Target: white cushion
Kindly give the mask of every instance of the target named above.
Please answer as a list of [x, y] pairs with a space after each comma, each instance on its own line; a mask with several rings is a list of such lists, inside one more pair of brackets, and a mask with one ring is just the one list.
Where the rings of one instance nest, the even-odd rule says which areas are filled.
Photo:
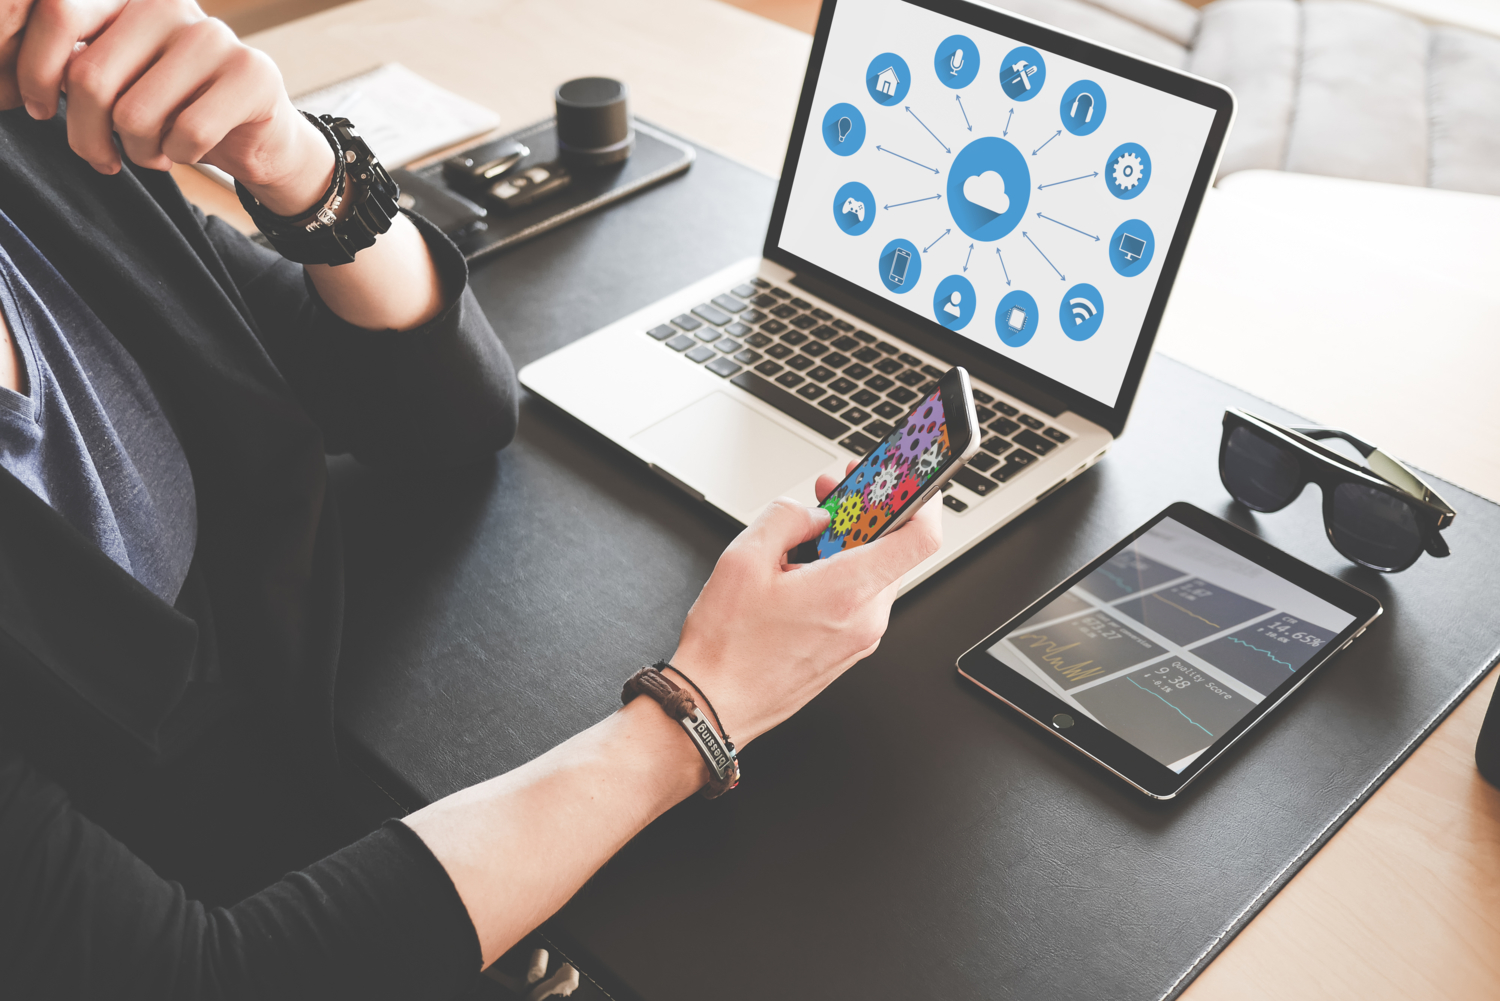
[[1500, 39], [1452, 28], [1433, 28], [1429, 71], [1430, 143], [1430, 186], [1435, 187], [1500, 195]]
[[1500, 39], [1461, 28], [1430, 25], [1388, 7], [1355, 0], [1218, 0], [1197, 13], [1178, 0], [1012, 0], [1007, 5], [1016, 12], [1228, 85], [1237, 95], [1237, 119], [1226, 145], [1219, 176], [1246, 169], [1265, 168], [1500, 195]]
[[1181, 0], [1088, 0], [1093, 4], [1148, 29], [1183, 46], [1191, 46], [1195, 37], [1200, 17], [1199, 11]]
[[1421, 22], [1388, 9], [1352, 0], [1309, 0], [1303, 3], [1302, 61], [1297, 98], [1284, 167], [1290, 171], [1411, 185], [1427, 184], [1427, 68], [1428, 30]]
[[1196, 74], [1224, 84], [1234, 91], [1237, 101], [1236, 119], [1226, 144], [1219, 175], [1245, 169], [1284, 169], [1288, 134], [1295, 107], [1301, 36], [1301, 5], [1294, 0], [1221, 0], [1204, 9], [1198, 38], [1191, 55], [1189, 69]]
[[[1136, 23], [1082, 0], [1005, 0], [995, 5], [1140, 56], [1177, 68], [1186, 66], [1187, 50], [1183, 45]], [[1132, 0], [1114, 0], [1119, 3], [1128, 3]]]

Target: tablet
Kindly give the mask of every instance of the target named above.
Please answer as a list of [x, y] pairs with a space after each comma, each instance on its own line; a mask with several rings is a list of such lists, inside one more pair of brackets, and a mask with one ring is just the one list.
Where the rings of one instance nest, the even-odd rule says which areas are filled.
[[1376, 598], [1290, 556], [1257, 537], [1186, 503], [1172, 505], [960, 656], [958, 672], [1149, 796], [1168, 800], [1363, 631], [1383, 611]]

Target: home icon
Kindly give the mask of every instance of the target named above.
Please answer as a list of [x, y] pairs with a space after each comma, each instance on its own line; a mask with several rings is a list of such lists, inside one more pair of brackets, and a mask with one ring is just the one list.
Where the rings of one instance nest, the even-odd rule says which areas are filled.
[[876, 81], [876, 88], [881, 94], [894, 97], [900, 81], [893, 67], [889, 66], [879, 72]]

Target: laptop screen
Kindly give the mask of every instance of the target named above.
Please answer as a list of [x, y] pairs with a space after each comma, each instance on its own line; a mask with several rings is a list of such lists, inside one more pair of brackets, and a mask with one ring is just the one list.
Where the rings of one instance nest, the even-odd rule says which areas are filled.
[[[1220, 90], [1223, 121], [1215, 136], [1215, 108], [1142, 81], [1192, 79], [991, 10], [963, 3], [931, 4], [1027, 33], [1031, 43], [901, 0], [838, 0], [826, 36], [802, 130], [794, 141], [777, 247], [980, 347], [1108, 408], [1128, 403], [1135, 387], [1126, 381], [1145, 333], [1147, 346], [1227, 123], [1229, 96]], [[1034, 43], [1054, 36], [1073, 58]], [[1101, 68], [1124, 68], [1135, 80]]]

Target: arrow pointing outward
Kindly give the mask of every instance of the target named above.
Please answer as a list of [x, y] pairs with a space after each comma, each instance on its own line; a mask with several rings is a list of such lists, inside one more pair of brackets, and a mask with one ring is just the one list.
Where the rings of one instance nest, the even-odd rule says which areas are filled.
[[1068, 183], [1078, 180], [1092, 178], [1098, 176], [1098, 172], [1094, 171], [1087, 175], [1082, 175], [1061, 181], [1038, 185], [1038, 190], [1043, 190], [1050, 187]]
[[1002, 132], [1002, 136], [1008, 135], [1008, 128], [1012, 117], [1013, 117], [1014, 110], [1012, 107], [1009, 111], [1006, 124]]
[[1037, 148], [1031, 155], [1036, 156], [1039, 151], [1061, 134], [1061, 130], [1058, 130], [1055, 134]]
[[941, 199], [941, 194], [936, 195], [930, 196], [905, 202], [890, 204], [886, 204], [883, 208], [887, 210], [897, 207], [924, 202], [930, 200]]
[[1004, 266], [1003, 255], [999, 247], [997, 247], [996, 252], [1001, 264], [1003, 273], [1005, 274], [1006, 282], [1007, 287], [1011, 285], [1011, 281], [1008, 275], [1008, 269]]
[[973, 242], [968, 246], [968, 251], [962, 271], [966, 273], [969, 268], [969, 262], [972, 256], [973, 246]]
[[972, 125], [967, 118], [966, 110], [962, 104], [961, 95], [954, 95], [958, 103], [964, 118], [967, 129], [971, 132], [973, 132]]
[[1065, 277], [1035, 243], [1029, 236], [1027, 232], [1023, 231], [1023, 237], [1031, 244], [1049, 265], [1059, 276], [1061, 280], [1066, 281]]
[[923, 253], [926, 253], [933, 246], [951, 232], [951, 228], [948, 228], [926, 247], [923, 248]]
[[927, 166], [877, 144], [876, 150], [882, 151], [920, 167], [931, 172], [936, 175], [940, 172], [936, 169]]
[[932, 137], [936, 141], [943, 147], [946, 152], [951, 154], [952, 150], [926, 126], [924, 122], [913, 112], [909, 106], [905, 106], [905, 109]]
[[1084, 231], [1038, 212], [1037, 213], [1038, 217], [1052, 222], [1073, 231], [1089, 237], [1098, 242], [1100, 238], [1098, 235], [1089, 234]]

